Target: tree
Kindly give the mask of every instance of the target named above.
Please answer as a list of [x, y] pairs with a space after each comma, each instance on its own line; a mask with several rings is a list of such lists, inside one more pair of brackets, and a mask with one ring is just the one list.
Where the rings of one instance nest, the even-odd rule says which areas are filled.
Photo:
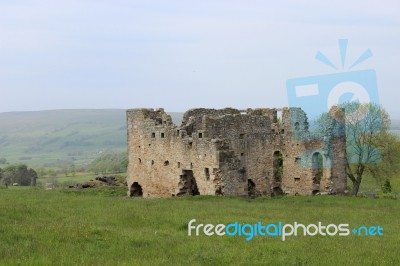
[[127, 168], [128, 161], [128, 157], [126, 152], [116, 153], [110, 152], [101, 155], [95, 159], [90, 163], [89, 168], [96, 174], [119, 173], [126, 172]]
[[[388, 113], [381, 106], [374, 104], [363, 104], [356, 102], [340, 104], [336, 109], [344, 113], [345, 121], [337, 121], [346, 125], [346, 148], [347, 156], [346, 173], [353, 185], [352, 195], [357, 195], [364, 175], [368, 171], [377, 178], [387, 171], [395, 171], [398, 167], [400, 158], [398, 152], [400, 152], [399, 140], [388, 132], [390, 125], [390, 119]], [[317, 122], [317, 133], [322, 133], [333, 118], [331, 114], [326, 113], [321, 115]], [[394, 145], [386, 145], [389, 140]]]
[[69, 171], [69, 167], [67, 166], [63, 166], [62, 171], [65, 175], [67, 178]]
[[31, 182], [30, 181], [30, 186], [36, 186], [36, 181], [38, 177], [38, 175], [35, 170], [31, 169], [29, 169], [27, 173], [30, 178]]
[[75, 177], [76, 173], [76, 169], [75, 164], [72, 164], [70, 167], [70, 171], [73, 177]]
[[2, 183], [6, 185], [7, 186], [11, 184], [16, 183], [22, 186], [35, 186], [36, 184], [37, 175], [36, 171], [32, 169], [28, 169], [27, 165], [22, 164], [18, 164], [20, 165], [10, 165], [5, 168], [2, 172]]
[[14, 178], [16, 175], [16, 165], [10, 165], [5, 168], [4, 167], [3, 174], [3, 184], [7, 185], [5, 186], [7, 187], [13, 183], [14, 183]]
[[383, 132], [377, 136], [375, 144], [378, 148], [380, 152], [381, 159], [380, 163], [376, 164], [369, 165], [368, 170], [371, 175], [379, 182], [383, 189], [383, 190], [387, 191], [386, 187], [390, 186], [390, 179], [400, 172], [400, 140], [398, 136], [388, 131], [389, 132]]
[[2, 180], [3, 178], [3, 171], [0, 167], [0, 184], [4, 181]]

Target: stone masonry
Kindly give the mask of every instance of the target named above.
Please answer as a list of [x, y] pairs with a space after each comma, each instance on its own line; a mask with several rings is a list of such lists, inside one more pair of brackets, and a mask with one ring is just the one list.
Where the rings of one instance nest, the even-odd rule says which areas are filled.
[[324, 137], [314, 138], [309, 132], [306, 114], [299, 108], [267, 109], [254, 109], [240, 110], [227, 108], [222, 110], [208, 109], [193, 109], [185, 112], [181, 126], [174, 125], [170, 116], [161, 109], [132, 109], [127, 111], [129, 165], [127, 182], [129, 188], [128, 195], [132, 197], [166, 197], [188, 195], [226, 195], [249, 196], [300, 195], [311, 195], [320, 193], [342, 194], [346, 188], [346, 140], [344, 136], [344, 125], [334, 122], [328, 126]]

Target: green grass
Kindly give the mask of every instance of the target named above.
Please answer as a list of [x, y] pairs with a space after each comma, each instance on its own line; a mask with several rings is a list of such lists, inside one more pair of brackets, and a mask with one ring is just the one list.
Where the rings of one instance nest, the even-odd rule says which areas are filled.
[[[364, 174], [360, 188], [359, 193], [362, 194], [374, 193], [377, 194], [382, 194], [381, 183], [377, 180], [367, 173], [368, 174]], [[391, 184], [392, 190], [392, 192], [396, 193], [400, 193], [400, 175], [396, 175], [389, 179]], [[352, 182], [348, 179], [347, 181], [349, 186], [352, 187]]]
[[397, 176], [394, 178], [393, 178], [390, 180], [392, 188], [392, 191], [400, 192], [400, 175], [398, 176]]
[[[108, 188], [85, 190], [56, 190], [48, 191], [28, 188], [0, 189], [0, 264], [9, 265], [233, 265], [400, 265], [398, 250], [400, 243], [400, 236], [398, 222], [400, 218], [400, 205], [398, 200], [324, 196], [315, 197], [261, 198], [254, 200], [225, 197], [198, 197], [155, 199], [130, 199], [125, 197], [127, 191], [122, 188]], [[246, 241], [244, 237], [188, 237], [187, 232], [187, 224], [192, 218], [201, 223], [225, 224], [237, 221], [244, 223], [266, 222], [303, 223], [348, 223], [352, 226], [377, 225], [384, 227], [385, 237], [293, 237], [284, 242], [277, 238], [257, 237], [251, 241]]]

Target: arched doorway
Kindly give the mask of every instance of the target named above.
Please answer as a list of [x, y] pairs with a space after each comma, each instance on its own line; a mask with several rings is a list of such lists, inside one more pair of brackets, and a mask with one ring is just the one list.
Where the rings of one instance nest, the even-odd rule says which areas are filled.
[[134, 182], [131, 186], [130, 193], [130, 197], [141, 197], [143, 196], [143, 192], [142, 188], [138, 182]]

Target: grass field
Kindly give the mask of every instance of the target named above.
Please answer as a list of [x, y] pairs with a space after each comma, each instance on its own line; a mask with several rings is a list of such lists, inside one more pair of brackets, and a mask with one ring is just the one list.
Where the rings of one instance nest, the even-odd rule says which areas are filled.
[[[254, 200], [239, 198], [217, 197], [194, 197], [159, 199], [128, 199], [124, 188], [105, 188], [79, 191], [71, 190], [57, 190], [47, 191], [39, 189], [15, 187], [7, 189], [0, 189], [0, 264], [5, 265], [182, 265], [394, 265], [400, 265], [399, 249], [400, 243], [399, 222], [400, 218], [400, 205], [398, 200], [325, 196], [310, 197], [259, 198]], [[251, 241], [246, 241], [244, 237], [208, 237], [204, 236], [192, 237], [187, 236], [187, 224], [192, 219], [196, 219], [198, 223], [227, 224], [237, 221], [242, 223], [273, 222], [292, 223], [296, 222], [308, 224], [321, 222], [325, 224], [349, 223], [351, 227], [379, 225], [384, 228], [384, 237], [351, 236], [347, 237], [292, 237], [283, 242], [280, 238], [256, 237]]]

